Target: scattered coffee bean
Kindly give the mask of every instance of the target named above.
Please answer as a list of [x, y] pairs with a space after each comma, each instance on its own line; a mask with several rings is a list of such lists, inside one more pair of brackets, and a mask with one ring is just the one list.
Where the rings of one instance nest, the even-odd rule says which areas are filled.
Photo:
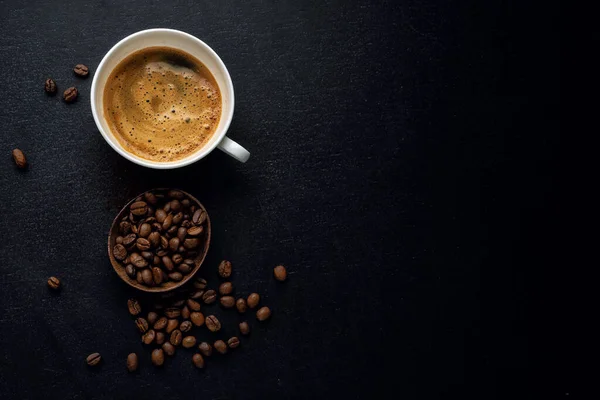
[[63, 96], [65, 102], [70, 103], [74, 102], [77, 98], [78, 94], [78, 90], [74, 87], [71, 87], [64, 91]]
[[216, 292], [213, 290], [209, 290], [205, 292], [203, 296], [203, 300], [205, 304], [211, 304], [215, 302], [217, 297]]
[[247, 303], [248, 307], [252, 309], [256, 307], [259, 303], [260, 299], [260, 297], [257, 293], [253, 293], [248, 296]]
[[245, 313], [247, 309], [247, 304], [245, 299], [243, 298], [238, 298], [236, 301], [236, 307], [239, 313]]
[[226, 343], [222, 340], [219, 340], [215, 341], [213, 346], [215, 350], [222, 354], [226, 354], [227, 352], [227, 347]]
[[212, 352], [212, 347], [209, 343], [205, 342], [201, 342], [198, 347], [200, 351], [203, 355], [207, 357], [211, 356]]
[[158, 314], [155, 312], [149, 312], [146, 318], [149, 324], [150, 325], [154, 325], [155, 323], [158, 319]]
[[238, 347], [239, 347], [240, 343], [239, 339], [236, 337], [231, 337], [228, 341], [227, 343], [229, 348], [234, 349]]
[[133, 372], [137, 370], [138, 368], [138, 357], [136, 353], [130, 353], [127, 358], [127, 363], [126, 363], [128, 371]]
[[161, 345], [165, 342], [165, 337], [166, 337], [164, 333], [162, 332], [156, 332], [156, 344]]
[[175, 307], [180, 307], [184, 305], [186, 301], [183, 299], [176, 301], [172, 303], [172, 306]]
[[220, 298], [220, 302], [223, 307], [226, 308], [231, 308], [235, 305], [235, 301], [234, 297], [230, 296], [224, 296]]
[[181, 311], [179, 308], [175, 307], [170, 307], [165, 310], [165, 316], [169, 318], [176, 318], [180, 316], [181, 315]]
[[239, 329], [241, 334], [244, 335], [248, 335], [250, 332], [249, 324], [245, 321], [239, 324]]
[[81, 77], [86, 77], [89, 73], [89, 68], [86, 66], [82, 64], [77, 64], [74, 68], [73, 70], [75, 74]]
[[205, 323], [205, 319], [204, 315], [200, 312], [192, 312], [190, 316], [190, 318], [192, 322], [195, 326], [201, 326]]
[[134, 316], [138, 315], [142, 310], [138, 300], [134, 299], [129, 299], [127, 302], [129, 313]]
[[227, 295], [232, 293], [233, 291], [233, 286], [231, 282], [225, 282], [220, 285], [218, 290], [221, 295]]
[[193, 282], [193, 286], [198, 289], [205, 289], [207, 284], [206, 280], [202, 278], [195, 278], [197, 279]]
[[182, 341], [182, 346], [185, 348], [191, 348], [195, 346], [196, 344], [196, 338], [193, 336], [186, 336]]
[[184, 306], [181, 311], [181, 317], [184, 319], [189, 319], [191, 313], [188, 307], [186, 306]]
[[54, 95], [57, 91], [57, 87], [55, 81], [52, 79], [48, 78], [45, 82], [44, 89], [46, 93]]
[[202, 299], [203, 294], [204, 296], [204, 291], [202, 290], [196, 290], [198, 291], [194, 291], [189, 298], [197, 300], [198, 299]]
[[200, 311], [201, 307], [200, 303], [192, 299], [188, 299], [187, 301], [187, 305], [191, 311]]
[[60, 280], [56, 277], [52, 276], [54, 277], [50, 277], [47, 281], [47, 284], [50, 289], [56, 290], [60, 289], [61, 285], [61, 284]]
[[150, 328], [142, 337], [143, 344], [144, 343], [148, 345], [152, 343], [155, 339], [156, 335], [156, 332]]
[[218, 272], [220, 277], [224, 278], [228, 278], [231, 276], [232, 272], [232, 263], [226, 260], [224, 260], [219, 264], [218, 268]]
[[287, 277], [287, 273], [286, 269], [283, 265], [279, 265], [274, 268], [274, 276], [276, 280], [281, 281], [285, 281]]
[[264, 321], [270, 317], [271, 316], [271, 312], [269, 308], [267, 307], [262, 307], [257, 311], [256, 316], [259, 321]]
[[98, 353], [93, 353], [89, 355], [88, 355], [86, 359], [87, 364], [90, 366], [94, 366], [98, 365], [101, 361], [101, 355]]
[[141, 333], [145, 333], [148, 330], [149, 326], [147, 321], [146, 320], [146, 319], [140, 317], [135, 320], [135, 323], [138, 329]]
[[166, 333], [169, 334], [173, 332], [178, 327], [179, 323], [177, 319], [169, 319], [167, 325], [166, 329]]
[[156, 330], [160, 330], [164, 329], [167, 325], [168, 320], [167, 319], [166, 317], [161, 317], [154, 323], [153, 328]]
[[206, 325], [208, 329], [212, 332], [216, 332], [220, 330], [221, 328], [221, 324], [219, 320], [214, 315], [210, 315], [206, 317], [205, 322]]
[[179, 329], [184, 333], [185, 333], [189, 332], [192, 328], [192, 322], [187, 320], [185, 321], [184, 321], [180, 324]]
[[197, 353], [193, 355], [192, 360], [193, 363], [196, 368], [204, 368], [204, 360], [201, 354], [199, 354]]
[[170, 343], [175, 346], [178, 346], [182, 341], [182, 332], [177, 329], [171, 333], [170, 339]]
[[162, 346], [162, 348], [167, 355], [169, 356], [173, 356], [175, 353], [175, 348], [171, 343], [167, 341]]
[[164, 362], [164, 353], [162, 349], [156, 349], [152, 351], [151, 360], [152, 358], [152, 363], [156, 366], [162, 366]]

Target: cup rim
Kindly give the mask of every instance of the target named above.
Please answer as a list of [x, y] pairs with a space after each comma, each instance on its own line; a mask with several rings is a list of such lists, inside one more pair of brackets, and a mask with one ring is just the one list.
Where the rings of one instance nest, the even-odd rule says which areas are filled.
[[[216, 148], [226, 135], [232, 121], [235, 104], [233, 85], [230, 74], [222, 60], [214, 50], [201, 40], [194, 36], [185, 32], [177, 30], [165, 28], [153, 28], [136, 32], [127, 36], [119, 41], [105, 54], [97, 68], [92, 82], [90, 100], [91, 108], [94, 120], [98, 129], [105, 140], [115, 151], [128, 160], [142, 166], [155, 169], [174, 169], [183, 167], [191, 164], [203, 158]], [[134, 156], [117, 144], [110, 140], [107, 132], [105, 132], [100, 122], [100, 116], [97, 110], [96, 97], [95, 95], [98, 89], [98, 77], [112, 55], [129, 41], [139, 36], [155, 32], [159, 32], [184, 36], [193, 41], [205, 49], [215, 59], [218, 66], [222, 71], [228, 85], [226, 89], [230, 99], [230, 104], [226, 115], [222, 108], [221, 117], [221, 121], [223, 124], [223, 128], [218, 138], [208, 145], [206, 145], [190, 156], [182, 160], [167, 163], [155, 162]], [[223, 92], [223, 88], [218, 88]]]

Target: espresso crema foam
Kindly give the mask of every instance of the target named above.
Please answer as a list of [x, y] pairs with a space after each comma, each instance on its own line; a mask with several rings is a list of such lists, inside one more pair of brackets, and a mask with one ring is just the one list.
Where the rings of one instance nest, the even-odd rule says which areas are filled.
[[185, 52], [176, 49], [164, 47], [152, 47], [141, 50], [130, 55], [117, 65], [109, 77], [105, 87], [103, 100], [105, 117], [113, 134], [126, 151], [145, 159], [157, 162], [166, 162], [180, 160], [201, 149], [213, 135], [219, 123], [222, 106], [221, 95], [217, 84], [211, 73], [201, 62]]

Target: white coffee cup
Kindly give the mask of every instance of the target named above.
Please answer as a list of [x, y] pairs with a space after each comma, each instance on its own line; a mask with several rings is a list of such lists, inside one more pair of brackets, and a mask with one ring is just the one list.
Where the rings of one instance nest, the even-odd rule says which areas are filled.
[[[143, 166], [159, 169], [170, 169], [182, 167], [200, 160], [216, 148], [220, 150], [242, 162], [246, 162], [251, 154], [243, 147], [225, 135], [232, 120], [234, 109], [234, 93], [232, 81], [227, 69], [217, 54], [207, 45], [196, 37], [180, 31], [169, 29], [148, 29], [133, 34], [121, 40], [104, 56], [97, 69], [94, 76], [91, 89], [91, 107], [94, 119], [100, 132], [109, 145], [122, 156], [131, 161]], [[212, 137], [202, 148], [181, 160], [165, 162], [152, 161], [139, 157], [124, 149], [112, 132], [104, 115], [103, 96], [107, 80], [114, 68], [127, 56], [142, 49], [157, 46], [161, 46], [179, 49], [193, 56], [202, 62], [210, 71], [214, 77], [220, 89], [222, 102], [222, 109], [219, 123]]]

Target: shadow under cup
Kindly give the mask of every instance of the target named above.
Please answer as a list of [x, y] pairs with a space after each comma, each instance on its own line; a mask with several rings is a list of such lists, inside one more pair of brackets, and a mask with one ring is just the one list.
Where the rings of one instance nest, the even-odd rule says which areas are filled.
[[[233, 116], [234, 106], [234, 98], [233, 85], [229, 74], [224, 64], [215, 52], [207, 45], [195, 37], [183, 32], [167, 29], [150, 29], [133, 34], [120, 41], [105, 55], [96, 72], [92, 83], [91, 98], [91, 107], [94, 118], [100, 132], [111, 147], [124, 157], [133, 162], [146, 167], [161, 169], [168, 169], [182, 167], [190, 164], [204, 157], [218, 146], [226, 152], [230, 153], [225, 147], [235, 145], [242, 149], [238, 144], [225, 137]], [[145, 48], [158, 46], [174, 48], [186, 52], [201, 61], [210, 71], [219, 87], [222, 104], [220, 121], [213, 135], [201, 149], [180, 160], [164, 162], [153, 161], [142, 158], [125, 150], [114, 135], [104, 115], [103, 95], [105, 86], [110, 75], [117, 65], [129, 55]], [[245, 162], [247, 157], [241, 159], [234, 154], [229, 154]]]

